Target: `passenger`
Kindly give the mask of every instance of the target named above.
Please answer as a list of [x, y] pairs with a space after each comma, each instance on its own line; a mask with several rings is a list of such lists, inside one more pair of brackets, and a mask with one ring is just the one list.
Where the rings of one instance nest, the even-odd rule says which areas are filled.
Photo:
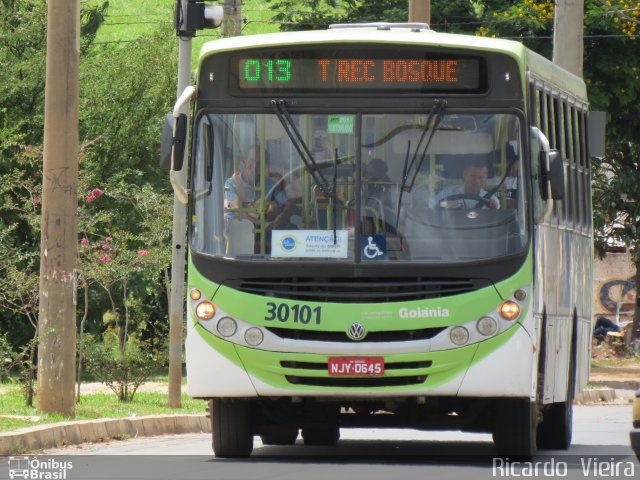
[[488, 166], [482, 161], [468, 163], [463, 172], [463, 184], [446, 187], [436, 194], [430, 201], [430, 207], [443, 206], [445, 200], [450, 208], [483, 208], [500, 209], [499, 199], [494, 194], [487, 198], [488, 193], [484, 188], [487, 182], [488, 176]]
[[[226, 216], [227, 220], [234, 218], [247, 218], [255, 224], [259, 223], [259, 212], [257, 208], [257, 203], [260, 199], [260, 192], [255, 189], [260, 182], [260, 149], [257, 145], [249, 149], [245, 158], [240, 164], [239, 170], [226, 180], [224, 185], [226, 209], [232, 209], [255, 206], [257, 210], [246, 212], [228, 212]], [[267, 231], [275, 229], [289, 228], [289, 219], [295, 207], [295, 201], [288, 199], [285, 189], [281, 188], [277, 185], [278, 180], [272, 176], [267, 174], [265, 180], [266, 208]]]
[[387, 164], [381, 158], [373, 158], [367, 165], [365, 169], [364, 176], [367, 183], [367, 197], [375, 198], [381, 201], [385, 207], [390, 206], [391, 202], [389, 187], [390, 178], [387, 176], [388, 168]]

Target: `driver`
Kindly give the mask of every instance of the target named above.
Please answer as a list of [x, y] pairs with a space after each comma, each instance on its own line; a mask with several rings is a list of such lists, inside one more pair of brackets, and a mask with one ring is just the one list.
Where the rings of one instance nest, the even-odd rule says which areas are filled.
[[429, 203], [432, 208], [436, 206], [445, 206], [440, 202], [447, 201], [450, 207], [454, 206], [458, 208], [485, 208], [500, 209], [499, 199], [494, 195], [487, 197], [488, 193], [483, 187], [486, 185], [488, 177], [488, 168], [484, 161], [479, 160], [469, 163], [465, 168], [462, 175], [463, 181], [463, 185], [456, 185], [444, 188], [433, 197], [431, 199]]

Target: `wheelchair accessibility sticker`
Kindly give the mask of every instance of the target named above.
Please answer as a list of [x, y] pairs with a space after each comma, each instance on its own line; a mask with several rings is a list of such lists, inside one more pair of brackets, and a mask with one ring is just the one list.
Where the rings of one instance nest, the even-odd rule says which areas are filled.
[[364, 235], [360, 237], [361, 251], [361, 257], [363, 261], [376, 260], [387, 260], [387, 254], [386, 237], [383, 235]]

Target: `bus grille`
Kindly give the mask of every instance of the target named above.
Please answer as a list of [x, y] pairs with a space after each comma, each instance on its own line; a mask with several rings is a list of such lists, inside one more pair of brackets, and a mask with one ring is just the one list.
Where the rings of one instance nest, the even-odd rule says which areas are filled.
[[[369, 332], [361, 342], [399, 342], [430, 339], [434, 337], [447, 327], [439, 327], [411, 330]], [[268, 330], [277, 336], [284, 339], [327, 342], [354, 342], [347, 336], [346, 332], [335, 332], [280, 328], [276, 327], [267, 327]]]
[[304, 377], [288, 375], [285, 377], [289, 383], [296, 385], [303, 385], [325, 387], [383, 387], [402, 386], [422, 384], [426, 381], [427, 375], [419, 375], [396, 377]]
[[471, 292], [491, 284], [488, 280], [463, 278], [423, 278], [417, 277], [405, 278], [350, 278], [339, 277], [335, 278], [276, 278], [233, 280], [226, 280], [224, 285], [247, 293], [285, 299], [303, 301], [346, 303], [377, 303], [398, 302], [439, 298]]
[[[328, 362], [307, 362], [284, 360], [279, 363], [282, 368], [296, 371], [285, 375], [286, 380], [292, 385], [304, 385], [322, 387], [388, 387], [424, 384], [428, 376], [424, 370], [432, 367], [432, 361], [424, 360], [401, 362], [385, 362], [385, 372], [392, 371], [413, 370], [407, 371], [405, 375], [392, 376], [359, 377], [343, 376], [339, 377], [311, 376], [316, 372], [328, 372]], [[298, 376], [292, 373], [299, 373]]]

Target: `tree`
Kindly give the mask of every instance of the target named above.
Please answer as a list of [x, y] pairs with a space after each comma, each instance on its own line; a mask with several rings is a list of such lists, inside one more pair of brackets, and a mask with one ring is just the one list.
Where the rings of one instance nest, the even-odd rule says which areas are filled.
[[[639, 29], [640, 3], [621, 0], [585, 0], [585, 43], [584, 76], [587, 84], [591, 110], [603, 110], [608, 112], [607, 137], [607, 153], [603, 160], [595, 159], [592, 166], [593, 186], [594, 224], [596, 232], [596, 248], [602, 253], [607, 244], [624, 243], [629, 249], [636, 268], [640, 273], [640, 254], [637, 234], [640, 224], [640, 186], [640, 142], [636, 139], [640, 126], [640, 118], [637, 114], [637, 99], [640, 92], [640, 43], [636, 38]], [[493, 11], [480, 31], [480, 35], [512, 36], [519, 37], [531, 48], [549, 57], [551, 50], [551, 31], [553, 23], [554, 2], [550, 0], [523, 0]], [[640, 347], [640, 309], [636, 309], [633, 328], [633, 335], [636, 345]]]
[[[274, 20], [281, 22], [281, 30], [304, 30], [325, 28], [332, 23], [396, 22], [407, 22], [408, 16], [408, 2], [404, 0], [379, 0], [367, 1], [345, 0], [314, 0], [310, 2], [299, 2], [292, 0], [267, 0], [277, 12], [274, 16]], [[432, 28], [438, 31], [465, 32], [474, 32], [477, 26], [476, 2], [465, 0], [432, 0]]]

